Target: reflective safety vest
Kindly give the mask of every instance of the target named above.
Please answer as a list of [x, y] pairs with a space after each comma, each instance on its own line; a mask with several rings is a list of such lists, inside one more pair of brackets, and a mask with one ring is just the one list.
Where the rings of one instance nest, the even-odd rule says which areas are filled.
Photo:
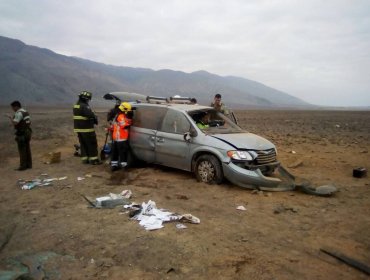
[[73, 110], [74, 128], [74, 132], [84, 133], [89, 132], [94, 132], [95, 130], [94, 129], [95, 115], [90, 108], [86, 103], [80, 100], [79, 100], [75, 106], [74, 104]]
[[125, 141], [128, 139], [129, 135], [129, 125], [130, 127], [132, 121], [127, 116], [127, 115], [123, 113], [119, 113], [114, 120], [113, 125], [113, 132], [112, 137], [113, 141]]
[[209, 125], [207, 124], [202, 123], [204, 122], [199, 122], [195, 124], [199, 127], [197, 128], [204, 129], [209, 128]]

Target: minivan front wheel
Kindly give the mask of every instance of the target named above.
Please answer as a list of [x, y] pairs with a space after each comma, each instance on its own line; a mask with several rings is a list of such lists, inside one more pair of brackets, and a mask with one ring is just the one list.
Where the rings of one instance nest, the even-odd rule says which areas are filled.
[[208, 183], [214, 183], [219, 184], [222, 182], [223, 178], [223, 174], [222, 169], [220, 163], [216, 157], [212, 155], [202, 155], [196, 160], [195, 167], [195, 174], [198, 181]]

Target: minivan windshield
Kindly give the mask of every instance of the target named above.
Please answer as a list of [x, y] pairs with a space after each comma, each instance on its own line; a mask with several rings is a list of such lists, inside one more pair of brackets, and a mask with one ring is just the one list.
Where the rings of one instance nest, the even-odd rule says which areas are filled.
[[246, 132], [227, 117], [223, 114], [219, 112], [214, 109], [201, 109], [203, 110], [189, 111], [188, 113], [195, 123], [199, 129], [203, 131], [208, 134], [224, 134], [237, 133], [241, 133]]

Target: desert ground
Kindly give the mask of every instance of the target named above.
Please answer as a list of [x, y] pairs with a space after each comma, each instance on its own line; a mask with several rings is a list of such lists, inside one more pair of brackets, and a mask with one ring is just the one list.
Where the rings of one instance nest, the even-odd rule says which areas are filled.
[[[70, 109], [29, 108], [33, 124], [33, 138], [31, 143], [33, 156], [33, 168], [25, 171], [14, 171], [19, 161], [11, 124], [2, 114], [11, 110], [1, 107], [0, 134], [0, 279], [25, 279], [18, 276], [30, 272], [32, 279], [295, 279], [368, 279], [368, 275], [343, 263], [319, 250], [328, 248], [370, 265], [370, 177], [354, 178], [351, 171], [357, 167], [370, 168], [370, 112], [350, 111], [249, 110], [236, 112], [242, 127], [268, 139], [277, 145], [279, 161], [297, 177], [307, 179], [315, 185], [335, 184], [339, 191], [333, 197], [317, 197], [298, 192], [256, 192], [230, 184], [210, 185], [197, 182], [193, 174], [168, 168], [150, 165], [112, 174], [107, 164], [96, 166], [81, 164], [79, 158], [74, 156], [74, 144], [78, 142], [72, 130], [72, 117]], [[133, 192], [132, 201], [139, 203], [154, 200], [158, 207], [178, 213], [190, 213], [200, 219], [200, 224], [187, 224], [187, 229], [176, 229], [176, 222], [166, 223], [164, 228], [149, 232], [129, 217], [122, 207], [111, 209], [92, 209], [80, 194], [92, 199], [112, 193], [119, 193], [126, 188]], [[22, 190], [16, 182], [20, 179], [29, 180], [37, 178], [46, 172], [51, 178], [68, 176], [50, 186], [37, 187], [31, 190]], [[104, 141], [105, 111], [99, 110], [100, 122], [96, 129], [100, 148]], [[61, 152], [61, 163], [45, 164], [43, 155], [49, 152]], [[246, 211], [236, 210], [237, 206], [244, 206]], [[76, 177], [86, 177], [79, 182]]]

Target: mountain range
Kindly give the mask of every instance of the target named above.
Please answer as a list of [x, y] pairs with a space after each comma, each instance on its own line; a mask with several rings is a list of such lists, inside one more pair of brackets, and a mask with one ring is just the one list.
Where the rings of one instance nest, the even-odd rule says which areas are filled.
[[204, 71], [199, 71], [188, 73], [164, 69], [156, 71], [150, 69], [108, 65], [76, 57], [72, 57], [58, 54], [50, 50], [28, 45], [19, 40], [0, 36], [0, 104], [7, 105], [14, 100], [18, 100], [29, 105], [65, 105], [74, 103], [78, 94], [81, 90], [87, 90], [92, 92], [95, 100], [102, 100], [102, 96], [107, 92], [118, 91], [134, 92], [143, 94], [169, 97], [175, 95], [195, 97], [200, 104], [209, 104], [216, 93], [222, 94], [223, 100], [226, 104], [237, 108], [250, 107], [308, 107], [312, 105], [298, 98], [255, 81], [233, 76], [220, 76]]

